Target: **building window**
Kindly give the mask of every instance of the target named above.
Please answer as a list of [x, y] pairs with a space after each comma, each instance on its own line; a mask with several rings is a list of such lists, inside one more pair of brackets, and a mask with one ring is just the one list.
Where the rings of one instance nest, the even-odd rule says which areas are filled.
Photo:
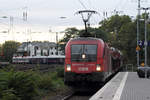
[[55, 55], [58, 55], [57, 51], [56, 53], [55, 51]]
[[37, 46], [35, 46], [35, 49], [38, 50], [40, 48]]

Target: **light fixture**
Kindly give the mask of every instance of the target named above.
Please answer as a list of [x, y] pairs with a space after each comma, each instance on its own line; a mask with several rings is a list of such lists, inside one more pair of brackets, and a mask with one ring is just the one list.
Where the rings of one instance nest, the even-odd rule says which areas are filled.
[[82, 59], [85, 59], [86, 57], [86, 55], [84, 54], [82, 54]]
[[98, 64], [97, 63], [96, 70], [97, 71], [101, 71], [101, 66]]
[[67, 68], [66, 69], [67, 71], [71, 71], [71, 65], [69, 64], [67, 64]]

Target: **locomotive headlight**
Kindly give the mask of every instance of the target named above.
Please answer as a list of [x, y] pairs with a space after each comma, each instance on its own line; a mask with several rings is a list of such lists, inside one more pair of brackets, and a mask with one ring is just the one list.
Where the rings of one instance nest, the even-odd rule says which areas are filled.
[[84, 54], [82, 54], [82, 59], [85, 59], [86, 55]]
[[66, 69], [67, 71], [71, 71], [71, 65], [69, 64], [67, 64], [67, 68]]
[[98, 64], [97, 63], [96, 70], [97, 71], [101, 71], [101, 66]]

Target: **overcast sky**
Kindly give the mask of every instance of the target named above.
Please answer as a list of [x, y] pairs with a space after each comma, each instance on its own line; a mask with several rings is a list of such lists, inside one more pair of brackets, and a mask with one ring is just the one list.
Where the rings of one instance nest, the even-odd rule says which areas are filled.
[[[108, 17], [114, 14], [114, 10], [118, 11], [121, 15], [125, 14], [130, 16], [134, 16], [134, 18], [137, 14], [137, 1], [139, 0], [0, 0], [0, 17], [5, 16], [9, 17], [7, 18], [0, 18], [0, 32], [3, 31], [13, 29], [13, 34], [6, 34], [2, 33], [0, 38], [1, 42], [3, 41], [11, 38], [19, 41], [18, 37], [13, 35], [21, 33], [26, 33], [27, 30], [34, 33], [44, 32], [48, 32], [50, 29], [54, 32], [56, 32], [63, 31], [66, 27], [67, 26], [72, 27], [83, 26], [83, 23], [80, 15], [75, 15], [76, 12], [80, 10], [89, 9], [97, 11], [100, 15], [93, 15], [90, 20], [92, 26], [93, 25], [98, 25], [99, 21], [100, 21], [104, 18], [103, 13], [103, 12], [107, 12]], [[150, 5], [150, 1], [146, 0], [141, 0], [141, 6], [144, 7], [149, 7]], [[27, 11], [28, 19], [27, 17], [27, 22], [22, 20], [23, 18], [23, 12], [24, 12]], [[10, 25], [10, 16], [14, 17], [13, 18], [13, 24]], [[33, 35], [28, 36], [28, 38], [31, 37], [34, 41], [35, 36], [35, 33], [33, 37]], [[48, 36], [45, 36], [48, 38], [44, 38], [42, 39], [49, 40]], [[66, 17], [65, 19], [61, 19], [60, 17]], [[27, 35], [24, 34], [23, 38]], [[37, 37], [36, 39], [42, 40]], [[25, 41], [27, 39], [21, 39]], [[40, 35], [36, 35], [37, 36], [41, 37]], [[9, 35], [10, 37], [7, 36]]]

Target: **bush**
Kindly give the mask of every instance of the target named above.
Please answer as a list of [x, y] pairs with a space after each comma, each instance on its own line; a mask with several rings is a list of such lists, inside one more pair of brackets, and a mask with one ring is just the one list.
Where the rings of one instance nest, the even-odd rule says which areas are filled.
[[64, 71], [62, 67], [61, 68], [57, 68], [55, 72], [43, 73], [41, 73], [38, 71], [33, 72], [33, 71], [24, 72], [20, 71], [13, 71], [16, 69], [10, 69], [13, 67], [10, 67], [6, 68], [2, 69], [4, 70], [0, 70], [0, 100], [38, 100], [35, 98], [39, 98], [38, 99], [44, 96], [49, 93], [53, 93], [62, 91], [63, 87], [64, 88], [63, 78]]
[[51, 73], [50, 78], [51, 76], [52, 82], [53, 90], [58, 91], [64, 87], [64, 83], [62, 78], [58, 77], [58, 72], [53, 72], [55, 73]]
[[64, 76], [64, 67], [60, 67], [56, 69], [57, 73], [57, 76], [63, 78]]
[[51, 77], [47, 74], [45, 74], [38, 77], [38, 85], [39, 89], [51, 90], [52, 88], [52, 82]]
[[[4, 100], [6, 99], [11, 100], [33, 100], [33, 96], [34, 97], [38, 95], [36, 83], [35, 85], [35, 78], [34, 78], [32, 73], [26, 72], [19, 72], [21, 71], [16, 72], [12, 70], [10, 71], [0, 71], [0, 98], [4, 98]], [[6, 94], [10, 96], [7, 97]], [[13, 99], [8, 99], [11, 98]]]
[[10, 90], [6, 90], [2, 92], [2, 100], [22, 100], [18, 97], [17, 96], [15, 93], [17, 92], [15, 90], [9, 89]]

